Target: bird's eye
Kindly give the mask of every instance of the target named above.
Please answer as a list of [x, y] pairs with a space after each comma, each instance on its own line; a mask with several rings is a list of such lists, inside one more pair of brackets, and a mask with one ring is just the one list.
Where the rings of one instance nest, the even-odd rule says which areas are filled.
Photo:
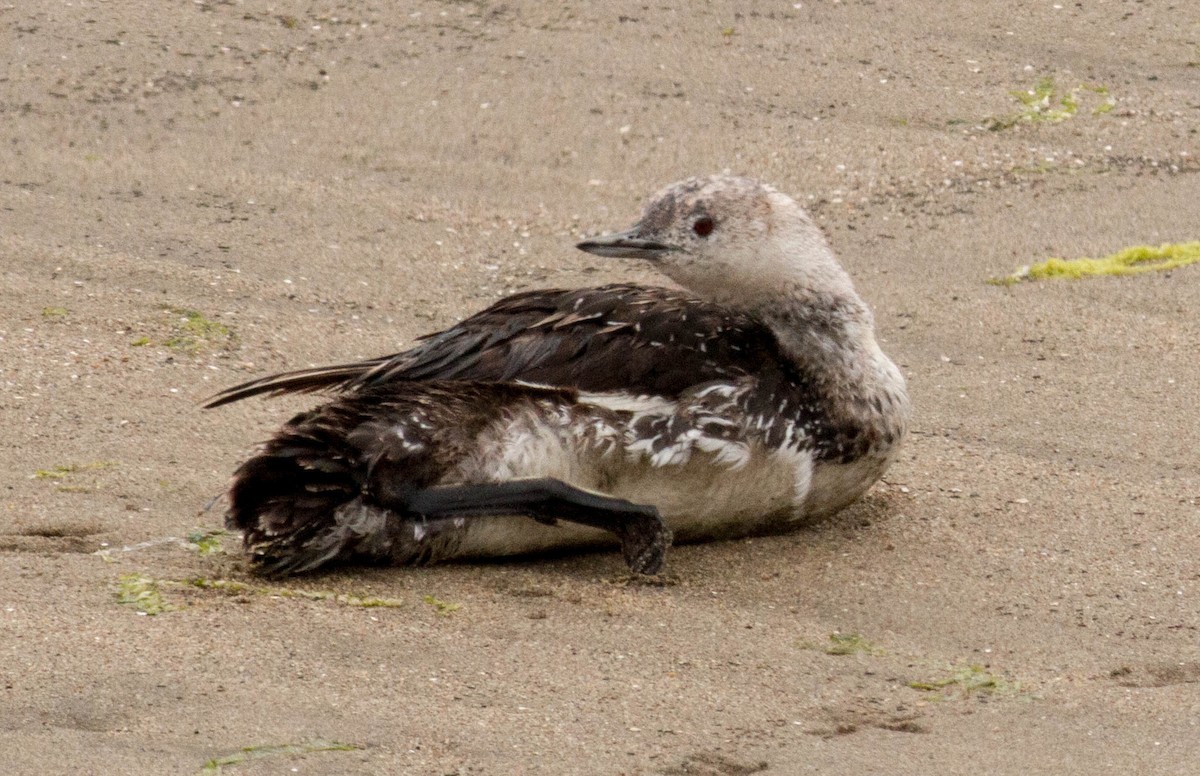
[[712, 218], [707, 216], [702, 216], [694, 221], [692, 225], [693, 232], [700, 237], [706, 237], [712, 233], [714, 229], [714, 222]]

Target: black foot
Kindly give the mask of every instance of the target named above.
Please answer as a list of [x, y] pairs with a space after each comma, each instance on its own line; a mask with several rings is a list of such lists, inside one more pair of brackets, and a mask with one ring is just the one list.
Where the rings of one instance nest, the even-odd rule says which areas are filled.
[[624, 559], [633, 572], [652, 575], [661, 569], [673, 537], [656, 508], [580, 489], [555, 479], [543, 478], [502, 482], [433, 487], [402, 495], [403, 503], [394, 506], [432, 519], [504, 514], [521, 514], [549, 525], [560, 519], [608, 531], [616, 535], [620, 541]]
[[662, 568], [667, 550], [672, 540], [671, 533], [655, 511], [649, 519], [631, 520], [624, 523], [615, 532], [620, 540], [623, 557], [631, 571], [640, 574], [657, 574]]

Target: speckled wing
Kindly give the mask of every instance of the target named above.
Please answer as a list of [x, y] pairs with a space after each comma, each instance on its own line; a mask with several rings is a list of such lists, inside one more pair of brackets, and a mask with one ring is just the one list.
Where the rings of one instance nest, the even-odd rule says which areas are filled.
[[209, 399], [204, 407], [215, 407], [252, 396], [321, 391], [353, 391], [390, 382], [439, 380], [522, 381], [598, 392], [614, 390], [674, 397], [696, 384], [758, 372], [764, 364], [780, 360], [773, 334], [751, 317], [697, 299], [674, 289], [619, 284], [574, 290], [537, 290], [509, 296], [447, 330], [426, 336], [408, 351], [365, 361], [278, 374], [227, 389]]

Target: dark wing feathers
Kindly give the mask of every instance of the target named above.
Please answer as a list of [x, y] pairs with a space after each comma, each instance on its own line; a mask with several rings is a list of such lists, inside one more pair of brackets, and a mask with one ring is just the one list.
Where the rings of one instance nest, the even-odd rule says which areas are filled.
[[279, 373], [238, 385], [224, 390], [208, 399], [201, 406], [205, 408], [213, 408], [254, 396], [265, 394], [274, 396], [292, 393], [309, 393], [342, 387], [386, 361], [390, 356], [359, 362]]
[[516, 380], [595, 391], [625, 390], [649, 394], [676, 395], [696, 384], [758, 371], [765, 360], [778, 358], [775, 341], [767, 329], [749, 316], [692, 298], [684, 292], [663, 288], [619, 284], [575, 290], [537, 290], [510, 296], [446, 330], [422, 337], [413, 348], [400, 353], [360, 362], [282, 373], [232, 387], [210, 398], [203, 406], [214, 407], [260, 394], [304, 393], [323, 390], [354, 391], [395, 381], [472, 380], [499, 382]]

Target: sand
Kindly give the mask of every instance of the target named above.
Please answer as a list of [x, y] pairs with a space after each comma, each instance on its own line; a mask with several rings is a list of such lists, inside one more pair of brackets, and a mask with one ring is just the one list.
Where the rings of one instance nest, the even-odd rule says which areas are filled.
[[[1136, 277], [994, 286], [985, 281], [1050, 256], [1086, 256], [1200, 236], [1200, 9], [1189, 3], [788, 2], [687, 4], [413, 3], [83, 2], [0, 6], [0, 273], [0, 471], [0, 763], [12, 774], [309, 774], [1200, 774], [1200, 321], [1200, 266]], [[648, 268], [575, 252], [580, 237], [628, 226], [651, 191], [682, 177], [725, 170], [765, 179], [807, 203], [876, 312], [882, 342], [908, 375], [917, 415], [905, 452], [880, 485], [832, 521], [794, 535], [674, 549], [666, 586], [629, 584], [617, 553], [416, 569], [349, 569], [270, 584], [247, 575], [235, 536], [186, 541], [221, 527], [221, 507], [201, 511], [253, 446], [311, 398], [249, 402], [205, 412], [196, 403], [222, 387], [273, 371], [389, 353], [517, 289], [656, 279]], [[1013, 97], [1046, 77], [1057, 91], [1039, 108]]]

